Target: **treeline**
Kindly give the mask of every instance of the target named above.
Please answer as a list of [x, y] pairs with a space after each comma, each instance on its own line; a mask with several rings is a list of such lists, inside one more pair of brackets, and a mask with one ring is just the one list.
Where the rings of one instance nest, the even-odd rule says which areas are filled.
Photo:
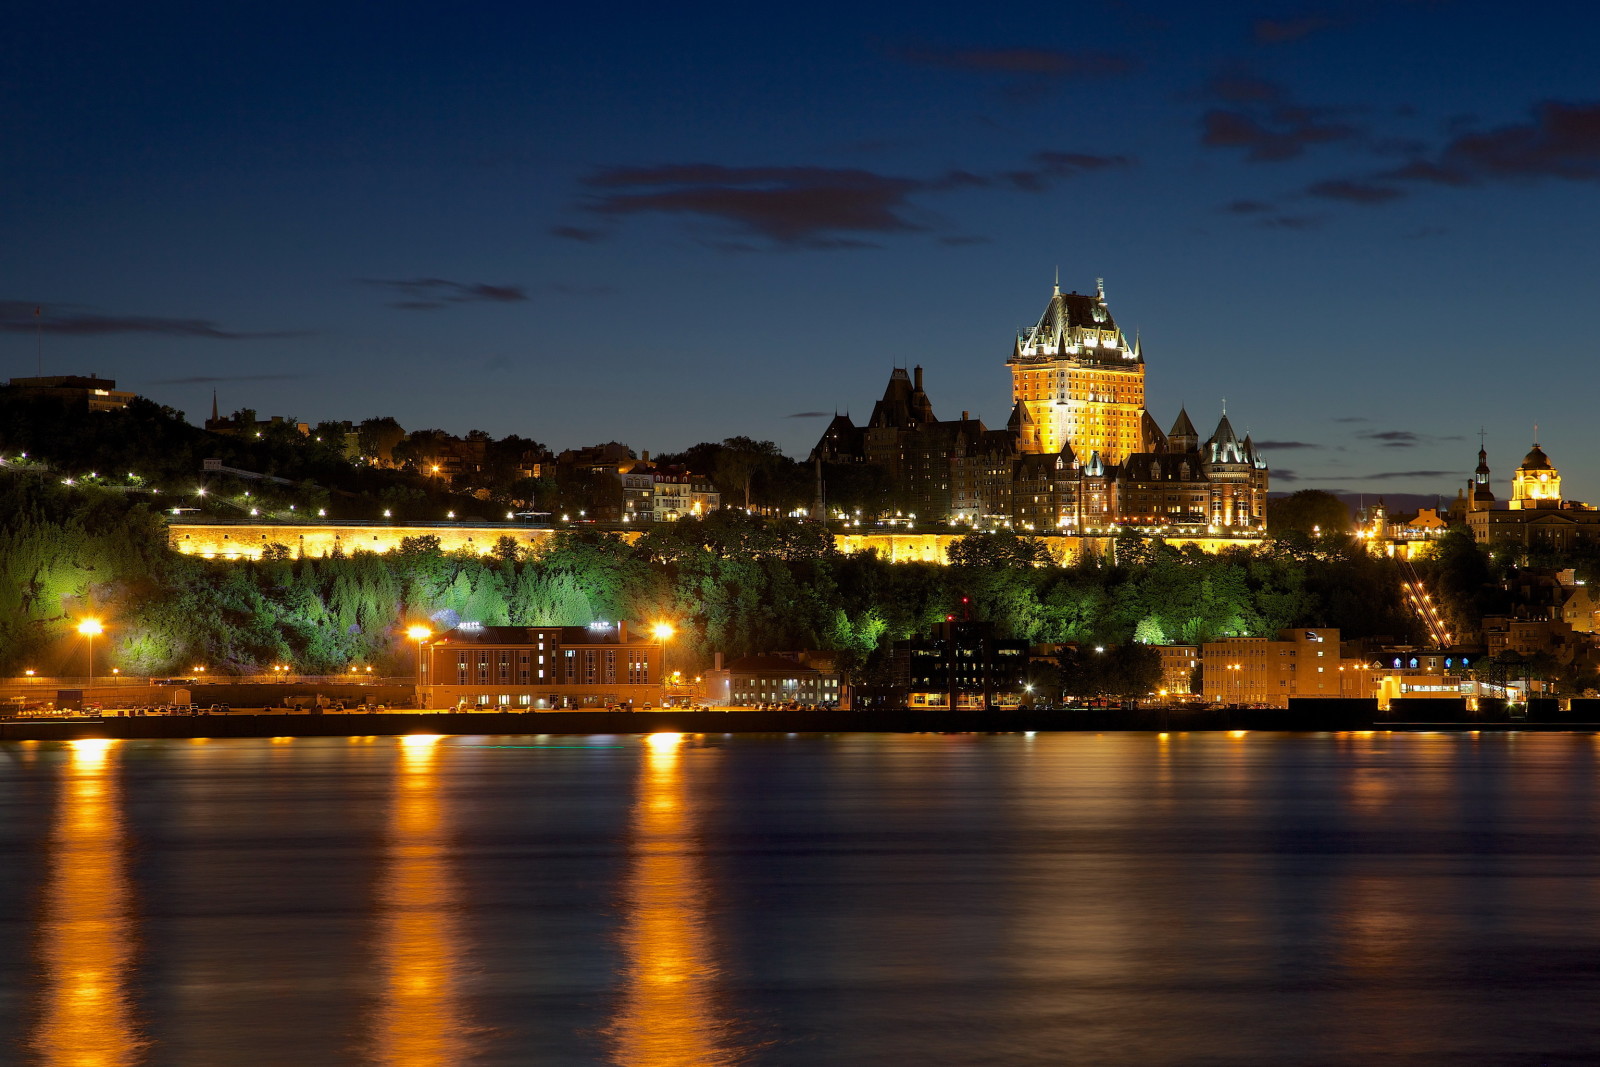
[[580, 625], [599, 620], [674, 624], [673, 664], [708, 665], [712, 655], [798, 649], [833, 649], [866, 679], [882, 675], [891, 642], [923, 633], [949, 616], [992, 622], [1000, 635], [1042, 643], [1201, 642], [1229, 635], [1269, 635], [1288, 625], [1336, 626], [1352, 637], [1409, 633], [1391, 566], [1339, 540], [1285, 542], [1213, 555], [1130, 539], [1068, 567], [1048, 564], [1037, 542], [1007, 534], [975, 534], [956, 544], [953, 566], [888, 562], [872, 554], [841, 555], [828, 533], [809, 523], [764, 520], [733, 511], [652, 527], [632, 545], [601, 532], [564, 532], [533, 557], [505, 538], [491, 556], [441, 552], [435, 538], [414, 538], [393, 554], [296, 559], [280, 548], [258, 563], [209, 561], [168, 551], [161, 517], [116, 495], [10, 482], [0, 491], [0, 674], [28, 668], [78, 673], [73, 623], [91, 613], [106, 620], [105, 655], [125, 673], [162, 675], [205, 663], [210, 670], [256, 672], [282, 662], [303, 673], [337, 672], [362, 663], [382, 672], [405, 672], [413, 655], [401, 631], [419, 620], [439, 630], [467, 620], [490, 625]]

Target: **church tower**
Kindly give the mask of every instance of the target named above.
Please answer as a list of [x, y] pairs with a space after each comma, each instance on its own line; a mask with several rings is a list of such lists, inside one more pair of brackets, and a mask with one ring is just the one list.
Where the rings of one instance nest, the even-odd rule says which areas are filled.
[[1559, 472], [1551, 463], [1536, 441], [1513, 476], [1513, 488], [1510, 506], [1513, 510], [1553, 509], [1561, 507], [1560, 477]]
[[1012, 373], [1013, 403], [1023, 407], [1035, 430], [1037, 444], [1021, 443], [1022, 450], [1056, 454], [1067, 444], [1078, 457], [1098, 454], [1105, 464], [1118, 464], [1142, 448], [1144, 433], [1144, 360], [1137, 340], [1131, 345], [1117, 326], [1106, 303], [1103, 280], [1098, 280], [1094, 294], [1061, 293], [1058, 282], [1039, 322], [1017, 337], [1008, 365]]
[[1486, 451], [1480, 440], [1480, 450], [1478, 454], [1478, 462], [1470, 488], [1470, 493], [1466, 501], [1466, 510], [1473, 512], [1492, 509], [1494, 505], [1494, 496], [1490, 483], [1491, 472], [1487, 462]]

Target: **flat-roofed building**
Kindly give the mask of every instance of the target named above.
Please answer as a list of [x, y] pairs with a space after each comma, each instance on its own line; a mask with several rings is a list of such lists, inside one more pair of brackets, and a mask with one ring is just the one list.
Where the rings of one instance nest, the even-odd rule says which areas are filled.
[[1203, 691], [1209, 701], [1228, 704], [1257, 704], [1285, 708], [1289, 698], [1342, 697], [1371, 697], [1378, 680], [1365, 659], [1341, 656], [1339, 630], [1328, 628], [1295, 628], [1280, 630], [1275, 640], [1262, 637], [1236, 637], [1201, 645]]
[[465, 623], [421, 643], [421, 699], [424, 707], [461, 707], [486, 710], [501, 707], [525, 711], [629, 705], [659, 704], [663, 698], [662, 643], [652, 637], [631, 635], [626, 621], [578, 626], [483, 626]]
[[137, 394], [116, 389], [116, 380], [100, 379], [93, 375], [87, 376], [54, 376], [11, 378], [8, 385], [20, 396], [55, 399], [92, 411], [117, 410], [125, 407]]

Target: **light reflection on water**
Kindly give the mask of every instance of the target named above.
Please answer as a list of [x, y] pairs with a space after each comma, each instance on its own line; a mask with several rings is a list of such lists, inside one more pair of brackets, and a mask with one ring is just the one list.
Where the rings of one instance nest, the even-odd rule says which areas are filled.
[[39, 1020], [30, 1042], [41, 1063], [54, 1067], [123, 1067], [141, 1062], [144, 1043], [137, 1027], [128, 984], [137, 948], [132, 918], [134, 900], [127, 870], [127, 849], [115, 749], [117, 741], [84, 740], [71, 742], [49, 845], [49, 872], [36, 933], [41, 970]]
[[438, 771], [441, 737], [416, 735], [400, 739], [400, 760], [394, 786], [383, 872], [378, 891], [376, 964], [381, 977], [380, 1000], [371, 1022], [372, 1061], [387, 1067], [446, 1067], [467, 1062], [472, 1050], [460, 992], [463, 947], [457, 912], [462, 906], [448, 851], [450, 828]]
[[743, 1062], [731, 1024], [723, 1017], [709, 896], [698, 858], [702, 847], [684, 776], [684, 737], [661, 732], [647, 737], [628, 841], [630, 860], [622, 891], [623, 925], [619, 936], [625, 953], [620, 1001], [608, 1034], [612, 1042], [612, 1062], [625, 1067], [723, 1067]]
[[0, 944], [32, 944], [32, 953], [0, 952], [0, 1063], [261, 1067], [280, 1064], [696, 1064], [787, 1067], [1077, 1063], [1227, 1065], [1596, 1063], [1600, 1026], [1600, 742], [1588, 735], [1185, 734], [918, 736], [853, 735], [706, 739], [331, 739], [0, 746]]

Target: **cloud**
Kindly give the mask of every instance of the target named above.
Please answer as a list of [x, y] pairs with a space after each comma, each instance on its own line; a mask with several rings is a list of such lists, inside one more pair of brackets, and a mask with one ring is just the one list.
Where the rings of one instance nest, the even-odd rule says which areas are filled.
[[548, 232], [554, 236], [583, 243], [595, 243], [604, 239], [606, 235], [604, 231], [595, 229], [566, 225], [559, 225], [550, 228]]
[[1261, 19], [1254, 24], [1253, 35], [1256, 42], [1262, 44], [1279, 44], [1301, 39], [1315, 33], [1338, 25], [1335, 21], [1327, 17], [1318, 15], [1309, 15], [1298, 18], [1283, 20]]
[[1331, 420], [1340, 423], [1362, 423], [1372, 421], [1368, 418], [1359, 416], [1348, 416], [1344, 417], [1336, 417]]
[[1202, 118], [1201, 143], [1208, 147], [1243, 150], [1247, 159], [1253, 162], [1281, 162], [1301, 156], [1308, 146], [1350, 139], [1358, 134], [1356, 128], [1344, 123], [1321, 121], [1305, 108], [1276, 107], [1260, 115], [1237, 110], [1211, 109]]
[[1281, 84], [1248, 73], [1230, 72], [1215, 76], [1205, 87], [1202, 97], [1221, 105], [1206, 111], [1201, 118], [1202, 146], [1242, 151], [1251, 162], [1280, 162], [1299, 157], [1310, 146], [1354, 139], [1362, 131], [1336, 118], [1341, 109], [1303, 105], [1292, 102]]
[[790, 414], [782, 417], [789, 418], [806, 418], [827, 417], [829, 413], [822, 411], [809, 411]]
[[1321, 449], [1327, 447], [1321, 444], [1291, 440], [1281, 441], [1264, 441], [1256, 442], [1256, 446], [1262, 449], [1268, 449], [1277, 451], [1301, 449]]
[[808, 167], [727, 167], [712, 163], [649, 167], [618, 167], [598, 172], [583, 180], [587, 187], [604, 191], [586, 206], [597, 215], [620, 216], [643, 213], [685, 214], [718, 219], [781, 244], [812, 243], [831, 233], [892, 233], [924, 229], [904, 216], [912, 194], [927, 187], [927, 183], [914, 179], [887, 176], [860, 169]]
[[1293, 483], [1301, 480], [1299, 476], [1295, 471], [1285, 468], [1274, 468], [1271, 472], [1271, 480], [1280, 483]]
[[0, 331], [30, 333], [37, 330], [43, 333], [79, 336], [94, 336], [124, 334], [148, 334], [221, 340], [251, 340], [287, 338], [305, 336], [305, 331], [265, 331], [251, 332], [226, 329], [210, 319], [103, 315], [83, 308], [79, 305], [54, 305], [12, 300], [0, 300]]
[[1325, 217], [1317, 215], [1280, 215], [1269, 218], [1264, 218], [1258, 223], [1261, 227], [1272, 229], [1303, 230], [1313, 229], [1323, 224]]
[[1456, 478], [1461, 472], [1445, 470], [1414, 470], [1412, 471], [1392, 471], [1361, 475], [1339, 476], [1322, 476], [1320, 480], [1329, 481], [1375, 481], [1418, 478], [1436, 479], [1445, 477]]
[[[933, 178], [915, 178], [881, 174], [864, 169], [805, 166], [734, 167], [705, 163], [610, 168], [590, 174], [582, 183], [593, 192], [584, 207], [595, 214], [614, 217], [645, 213], [682, 215], [723, 222], [738, 231], [780, 245], [832, 249], [877, 248], [862, 236], [924, 231], [930, 227], [912, 218], [916, 196], [981, 189], [1009, 189], [1037, 193], [1058, 180], [1135, 164], [1131, 157], [1042, 150], [1029, 157], [1030, 167], [991, 174], [954, 170]], [[754, 247], [738, 241], [717, 243], [725, 251], [754, 251]]]
[[304, 379], [311, 375], [295, 373], [290, 374], [225, 375], [221, 376], [193, 376], [177, 378], [151, 380], [146, 384], [159, 385], [212, 384], [217, 383], [253, 381], [271, 381]]
[[438, 278], [419, 278], [415, 279], [360, 279], [361, 284], [388, 290], [390, 294], [402, 298], [390, 303], [391, 307], [409, 310], [433, 310], [453, 304], [486, 302], [493, 303], [521, 302], [528, 299], [525, 287], [476, 283], [464, 283]]
[[1234, 214], [1257, 214], [1271, 211], [1274, 206], [1269, 203], [1256, 200], [1241, 199], [1232, 201], [1224, 206], [1222, 210]]
[[1309, 186], [1306, 191], [1313, 196], [1364, 205], [1377, 205], [1407, 196], [1406, 191], [1344, 179], [1336, 179], [1317, 182]]
[[1553, 178], [1577, 181], [1600, 181], [1600, 102], [1569, 102], [1546, 100], [1532, 105], [1528, 122], [1457, 134], [1434, 159], [1419, 158], [1384, 176], [1456, 186], [1499, 180]]
[[900, 56], [905, 62], [944, 69], [985, 74], [1000, 74], [1028, 78], [1104, 77], [1125, 75], [1136, 69], [1137, 63], [1132, 58], [1114, 53], [1095, 51], [1066, 51], [1050, 49], [1020, 47], [1007, 49], [938, 50], [920, 49], [901, 51]]
[[1368, 432], [1358, 435], [1365, 439], [1381, 442], [1384, 447], [1396, 448], [1407, 447], [1414, 447], [1424, 442], [1423, 436], [1411, 431], [1395, 430], [1397, 431], [1378, 431]]

